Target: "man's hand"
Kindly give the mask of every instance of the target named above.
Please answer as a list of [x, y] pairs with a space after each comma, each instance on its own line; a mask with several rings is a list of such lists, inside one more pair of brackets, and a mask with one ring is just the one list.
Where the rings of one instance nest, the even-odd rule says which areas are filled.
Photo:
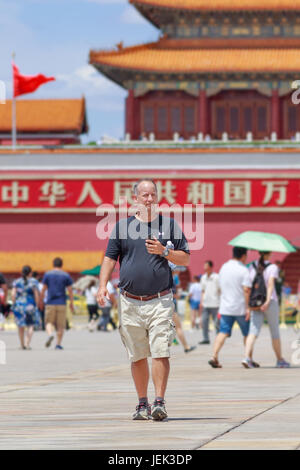
[[166, 247], [164, 246], [154, 237], [154, 240], [148, 239], [145, 241], [146, 248], [149, 254], [161, 255], [159, 256], [161, 256]]
[[70, 309], [73, 315], [74, 313], [75, 315], [75, 311], [74, 304], [73, 302], [70, 302]]
[[106, 299], [110, 298], [108, 296], [108, 291], [106, 287], [99, 287], [96, 298], [98, 303], [100, 306], [101, 307], [105, 307]]
[[39, 303], [39, 306], [38, 307], [41, 312], [42, 312], [44, 308], [44, 303], [42, 299]]

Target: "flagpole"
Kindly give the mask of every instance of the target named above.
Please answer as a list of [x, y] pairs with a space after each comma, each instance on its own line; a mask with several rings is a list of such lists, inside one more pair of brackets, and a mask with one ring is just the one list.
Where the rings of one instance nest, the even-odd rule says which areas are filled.
[[17, 139], [16, 138], [16, 101], [15, 97], [13, 97], [12, 102], [12, 147], [14, 151], [16, 148]]
[[[17, 137], [16, 118], [16, 99], [14, 95], [14, 71], [13, 73], [13, 83], [12, 90], [13, 88], [12, 105], [12, 149], [14, 150], [16, 149], [17, 141]], [[15, 53], [13, 52], [12, 57], [14, 63], [15, 57]]]

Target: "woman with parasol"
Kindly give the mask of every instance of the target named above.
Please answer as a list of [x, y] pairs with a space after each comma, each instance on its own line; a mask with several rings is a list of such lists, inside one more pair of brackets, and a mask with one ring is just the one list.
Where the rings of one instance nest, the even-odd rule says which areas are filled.
[[246, 358], [241, 362], [245, 368], [251, 368], [259, 366], [250, 359], [252, 357], [255, 343], [258, 337], [265, 318], [267, 321], [271, 336], [273, 349], [277, 359], [276, 368], [287, 368], [291, 365], [282, 358], [279, 324], [279, 303], [274, 281], [279, 277], [279, 270], [277, 265], [270, 263], [271, 252], [259, 252], [260, 256], [259, 260], [253, 263], [249, 266], [251, 281], [253, 282], [252, 293], [255, 291], [255, 283], [257, 283], [260, 276], [264, 284], [265, 290], [264, 297], [261, 299], [262, 305], [255, 308], [251, 302], [251, 293], [250, 296], [250, 307], [252, 308], [250, 318], [249, 334], [246, 341], [245, 352]]
[[249, 304], [251, 311], [249, 333], [246, 342], [245, 354], [246, 356], [242, 363], [245, 368], [249, 368], [258, 367], [259, 365], [251, 360], [255, 342], [259, 334], [265, 318], [267, 319], [272, 339], [272, 344], [277, 360], [276, 367], [281, 368], [287, 368], [291, 365], [283, 359], [281, 351], [281, 345], [279, 329], [279, 304], [275, 286], [275, 281], [279, 276], [279, 270], [277, 265], [270, 263], [271, 252], [291, 253], [296, 251], [289, 241], [280, 235], [271, 233], [251, 231], [246, 231], [235, 238], [228, 243], [233, 246], [242, 246], [248, 249], [259, 251], [260, 259], [249, 266], [252, 285]]

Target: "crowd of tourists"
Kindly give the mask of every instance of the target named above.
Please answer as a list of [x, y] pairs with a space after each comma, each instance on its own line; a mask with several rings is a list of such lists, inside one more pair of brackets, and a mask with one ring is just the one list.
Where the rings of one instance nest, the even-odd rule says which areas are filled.
[[[222, 367], [218, 359], [219, 353], [228, 337], [232, 335], [232, 328], [235, 322], [239, 325], [245, 344], [245, 356], [242, 363], [245, 368], [254, 368], [260, 366], [253, 358], [254, 345], [266, 318], [270, 329], [273, 349], [277, 360], [276, 367], [289, 367], [288, 363], [282, 358], [279, 325], [279, 306], [283, 281], [279, 263], [273, 264], [269, 262], [271, 252], [261, 252], [258, 260], [246, 267], [247, 250], [237, 247], [233, 248], [233, 259], [224, 264], [219, 273], [214, 272], [214, 262], [209, 260], [204, 263], [203, 274], [194, 275], [187, 291], [182, 290], [177, 272], [173, 273], [173, 297], [174, 307], [173, 320], [177, 336], [172, 343], [178, 344], [177, 338], [187, 353], [196, 349], [195, 345], [190, 346], [186, 339], [182, 325], [182, 316], [178, 312], [178, 298], [188, 299], [189, 315], [184, 311], [184, 321], [189, 317], [191, 329], [201, 329], [203, 337], [198, 345], [210, 345], [210, 324], [214, 325], [216, 336], [213, 348], [213, 355], [209, 363], [214, 368]], [[45, 329], [47, 333], [46, 347], [50, 347], [54, 338], [54, 329], [57, 333], [56, 349], [64, 349], [61, 345], [64, 331], [68, 324], [66, 314], [66, 302], [69, 297], [70, 312], [74, 312], [74, 296], [72, 277], [62, 270], [63, 260], [57, 257], [53, 262], [53, 269], [40, 278], [28, 265], [23, 267], [20, 277], [13, 281], [10, 305], [8, 301], [8, 286], [4, 277], [0, 272], [1, 304], [2, 316], [7, 316], [12, 310], [17, 325], [21, 349], [31, 349], [31, 341], [35, 329]], [[106, 332], [117, 328], [117, 320], [112, 317], [112, 311], [117, 309], [119, 292], [109, 279], [107, 286], [108, 294], [105, 299], [104, 305], [100, 307], [97, 300], [98, 282], [94, 278], [81, 293], [85, 296], [88, 315], [88, 328], [91, 333], [96, 330]], [[249, 307], [250, 293], [258, 273], [262, 273], [266, 294], [265, 303], [258, 308]]]

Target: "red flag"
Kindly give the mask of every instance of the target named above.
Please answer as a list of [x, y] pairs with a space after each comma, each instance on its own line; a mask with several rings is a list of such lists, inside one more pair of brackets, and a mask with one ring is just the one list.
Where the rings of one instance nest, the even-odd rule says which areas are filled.
[[27, 76], [21, 75], [17, 66], [13, 62], [13, 71], [14, 93], [14, 97], [25, 94], [33, 92], [41, 85], [50, 81], [56, 80], [54, 77], [45, 77], [44, 75], [40, 74], [33, 76]]

